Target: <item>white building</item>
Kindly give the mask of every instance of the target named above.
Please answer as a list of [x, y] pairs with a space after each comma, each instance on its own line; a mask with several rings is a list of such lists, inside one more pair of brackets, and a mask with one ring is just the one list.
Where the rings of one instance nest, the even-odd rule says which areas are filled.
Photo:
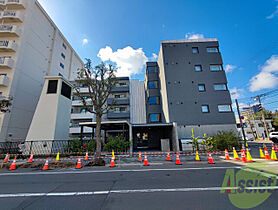
[[76, 75], [76, 71], [83, 66], [82, 61], [41, 6], [36, 0], [0, 0], [0, 91], [0, 95], [12, 97], [12, 101], [11, 112], [4, 114], [0, 113], [0, 141], [25, 139], [43, 87], [45, 76], [62, 76], [68, 80], [73, 80]]

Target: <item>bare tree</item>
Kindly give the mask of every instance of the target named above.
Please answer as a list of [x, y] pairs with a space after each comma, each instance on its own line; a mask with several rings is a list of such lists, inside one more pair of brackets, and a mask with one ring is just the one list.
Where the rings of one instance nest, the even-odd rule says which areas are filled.
[[117, 84], [117, 80], [115, 75], [116, 69], [113, 65], [102, 63], [94, 67], [92, 67], [91, 59], [86, 59], [86, 63], [83, 69], [78, 72], [78, 82], [88, 88], [88, 96], [81, 93], [79, 88], [75, 88], [76, 92], [75, 94], [80, 98], [83, 104], [83, 108], [88, 112], [92, 113], [96, 115], [96, 156], [100, 157], [101, 153], [101, 126], [102, 116], [107, 113], [112, 108], [115, 103], [113, 99], [112, 105], [107, 105], [107, 100], [112, 90]]

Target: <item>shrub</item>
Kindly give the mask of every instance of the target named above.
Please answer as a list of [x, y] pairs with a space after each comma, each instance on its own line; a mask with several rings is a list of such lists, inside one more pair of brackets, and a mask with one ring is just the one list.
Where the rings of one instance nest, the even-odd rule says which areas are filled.
[[223, 150], [227, 149], [231, 150], [233, 146], [234, 147], [240, 147], [240, 144], [241, 138], [233, 132], [232, 131], [228, 132], [224, 131], [220, 131], [216, 134], [218, 135], [213, 136], [213, 140], [212, 141], [214, 145], [213, 144], [213, 149], [219, 150], [223, 151]]
[[125, 151], [130, 147], [131, 143], [129, 141], [125, 141], [123, 137], [123, 135], [119, 135], [115, 137], [109, 137], [109, 142], [105, 144], [104, 145], [104, 149], [110, 152], [113, 150], [117, 152], [121, 152]]
[[69, 141], [68, 145], [66, 145], [66, 151], [71, 152], [83, 152], [88, 150], [89, 151], [94, 151], [96, 146], [95, 140], [92, 139], [87, 143], [83, 145], [81, 140], [78, 137], [77, 139], [73, 139]]

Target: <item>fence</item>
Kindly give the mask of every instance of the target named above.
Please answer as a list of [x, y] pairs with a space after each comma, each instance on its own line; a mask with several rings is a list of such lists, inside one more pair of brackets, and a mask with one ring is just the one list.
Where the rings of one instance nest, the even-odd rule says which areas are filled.
[[7, 154], [5, 153], [14, 154], [19, 154], [28, 155], [32, 153], [37, 154], [35, 155], [57, 154], [58, 152], [63, 153], [71, 153], [82, 152], [90, 149], [90, 153], [94, 151], [94, 146], [91, 144], [95, 142], [90, 142], [90, 140], [83, 140], [82, 142], [79, 140], [46, 140], [44, 141], [22, 141], [4, 142], [0, 143], [0, 154]]

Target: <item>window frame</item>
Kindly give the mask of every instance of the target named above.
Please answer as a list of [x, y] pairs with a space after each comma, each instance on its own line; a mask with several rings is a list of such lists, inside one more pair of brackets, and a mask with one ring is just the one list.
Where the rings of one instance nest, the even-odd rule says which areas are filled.
[[[203, 65], [194, 65], [194, 68], [195, 72], [202, 72], [203, 71], [202, 66]], [[200, 67], [200, 70], [197, 70], [196, 67]]]
[[[152, 80], [154, 81], [148, 81], [148, 85], [147, 83], [148, 89], [156, 89], [160, 86], [158, 86], [158, 81], [156, 80]], [[154, 87], [150, 87], [150, 85], [149, 84], [153, 82], [155, 84]]]
[[[149, 116], [149, 122], [153, 123], [157, 123], [161, 122], [161, 114], [159, 113], [150, 113]], [[156, 115], [157, 117], [157, 121], [152, 121], [151, 118], [152, 115]]]
[[[221, 64], [210, 64], [210, 70], [212, 72], [216, 72], [225, 71], [223, 69], [223, 65]], [[212, 70], [211, 67], [214, 67], [212, 66], [216, 66], [220, 67], [220, 70]]]
[[[232, 108], [230, 104], [220, 104], [216, 107], [218, 108], [218, 112], [221, 113], [231, 113], [232, 112]], [[229, 106], [230, 110], [228, 111], [221, 111], [219, 110], [219, 106]]]
[[[219, 53], [219, 47], [207, 47], [206, 49], [207, 53]], [[215, 49], [218, 51], [209, 51], [209, 49]]]
[[[199, 85], [198, 83], [198, 91], [201, 92], [206, 92], [206, 87], [204, 83], [200, 83]], [[200, 87], [203, 86], [204, 90], [200, 90]]]
[[[147, 71], [148, 74], [152, 74], [157, 73], [157, 67], [155, 66], [148, 66]], [[150, 68], [154, 68], [154, 71], [149, 71]]]
[[[192, 53], [195, 54], [199, 54], [199, 47], [192, 47]], [[197, 50], [198, 51], [194, 52], [195, 48]]]
[[[210, 109], [208, 104], [203, 104], [202, 103], [201, 108], [202, 113], [210, 113]], [[205, 112], [203, 111], [203, 107], [207, 107], [207, 112]]]
[[[217, 91], [227, 91], [228, 90], [227, 83], [217, 83], [215, 84], [214, 85], [214, 90]], [[219, 90], [215, 89], [215, 86], [219, 85], [217, 86], [222, 85], [226, 86], [225, 87], [225, 89], [217, 89]]]
[[[160, 97], [158, 96], [152, 96], [154, 97], [149, 97], [148, 101], [149, 103], [149, 105], [160, 105]], [[151, 99], [150, 101], [151, 98], [155, 98], [155, 103], [151, 103]]]
[[64, 65], [64, 64], [60, 62], [60, 66], [63, 70], [65, 66]]

